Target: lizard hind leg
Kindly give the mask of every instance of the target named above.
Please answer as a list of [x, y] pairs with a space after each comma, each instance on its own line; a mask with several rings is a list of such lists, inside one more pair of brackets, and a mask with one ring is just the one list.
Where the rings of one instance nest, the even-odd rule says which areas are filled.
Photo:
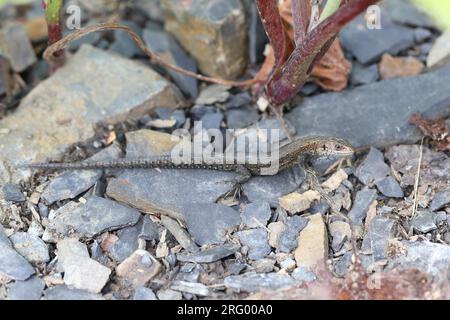
[[251, 173], [250, 172], [246, 167], [242, 165], [238, 165], [235, 170], [238, 175], [235, 179], [232, 180], [233, 186], [224, 196], [226, 198], [233, 194], [233, 198], [236, 199], [240, 198], [243, 190], [242, 185], [249, 181], [251, 177]]

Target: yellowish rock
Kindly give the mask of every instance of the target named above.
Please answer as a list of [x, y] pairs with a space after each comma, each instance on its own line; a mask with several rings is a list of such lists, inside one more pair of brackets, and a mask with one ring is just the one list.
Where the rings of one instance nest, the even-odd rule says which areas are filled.
[[294, 253], [294, 256], [298, 267], [305, 267], [314, 270], [316, 266], [325, 262], [328, 257], [328, 237], [325, 223], [321, 214], [316, 214], [309, 217], [308, 225], [302, 230], [298, 238], [298, 246]]
[[329, 190], [329, 191], [333, 191], [337, 189], [343, 181], [347, 179], [348, 177], [347, 173], [342, 169], [340, 169], [331, 176], [324, 182], [322, 183], [322, 187]]
[[286, 227], [284, 223], [280, 221], [276, 222], [274, 222], [269, 224], [268, 227], [270, 231], [269, 234], [269, 245], [274, 248], [277, 248], [278, 244], [278, 240], [280, 235], [285, 229]]
[[297, 192], [295, 192], [280, 198], [279, 199], [280, 206], [287, 211], [292, 214], [298, 213], [306, 210], [310, 208], [313, 201], [317, 201], [320, 200], [320, 192], [309, 190], [301, 194]]

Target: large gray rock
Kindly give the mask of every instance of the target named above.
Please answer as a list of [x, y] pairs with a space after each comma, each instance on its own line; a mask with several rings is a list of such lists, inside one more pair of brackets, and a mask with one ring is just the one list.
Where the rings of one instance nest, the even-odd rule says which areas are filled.
[[[42, 82], [25, 97], [16, 111], [0, 121], [0, 127], [9, 130], [10, 134], [0, 135], [0, 183], [4, 183], [8, 177], [7, 170], [3, 167], [8, 164], [16, 165], [22, 162], [55, 160], [60, 158], [71, 145], [91, 138], [95, 135], [94, 127], [103, 122], [116, 123], [126, 119], [135, 118], [147, 113], [155, 107], [175, 108], [180, 102], [180, 94], [178, 90], [155, 72], [143, 65], [85, 44], [64, 66], [48, 79]], [[28, 176], [30, 172], [23, 171], [19, 177]]]
[[359, 16], [343, 28], [340, 34], [340, 38], [343, 46], [348, 51], [355, 56], [358, 61], [363, 64], [369, 64], [375, 62], [385, 53], [389, 53], [395, 55], [402, 50], [412, 47], [414, 44], [414, 30], [395, 24], [384, 10], [382, 10], [381, 19], [381, 29], [369, 29], [363, 14]]
[[25, 281], [17, 281], [13, 283], [13, 284], [9, 286], [8, 296], [8, 300], [40, 300], [42, 294], [45, 287], [45, 282], [41, 279], [36, 277], [32, 277]]
[[433, 23], [432, 19], [427, 16], [424, 12], [422, 12], [413, 5], [411, 0], [383, 0], [382, 5], [387, 11], [389, 15], [394, 21], [402, 24], [420, 27], [433, 28], [437, 27]]
[[173, 34], [182, 45], [197, 61], [200, 70], [206, 74], [222, 78], [233, 78], [239, 75], [245, 70], [248, 56], [247, 45], [247, 32], [244, 8], [239, 0], [193, 0], [189, 1], [175, 0], [162, 0], [162, 4], [170, 14], [166, 20], [165, 27], [169, 32]]
[[421, 136], [420, 131], [413, 125], [409, 124], [410, 117], [414, 112], [423, 113], [427, 118], [450, 116], [450, 92], [446, 86], [441, 84], [450, 82], [450, 66], [443, 69], [414, 77], [388, 80], [337, 93], [327, 93], [308, 98], [285, 117], [296, 127], [298, 136], [315, 135], [313, 134], [337, 136], [348, 139], [355, 147], [382, 146], [380, 147], [401, 143], [415, 143]]
[[9, 245], [4, 243], [0, 243], [0, 275], [3, 275], [11, 279], [23, 281], [29, 278], [33, 274], [35, 273], [34, 269], [28, 261], [18, 253]]
[[254, 292], [263, 289], [267, 289], [274, 290], [285, 287], [291, 286], [295, 284], [295, 280], [291, 277], [287, 275], [280, 274], [274, 273], [246, 273], [246, 274], [234, 276], [229, 276], [224, 279], [224, 283], [227, 288], [245, 292]]
[[7, 24], [4, 28], [0, 29], [0, 54], [8, 59], [14, 72], [22, 72], [37, 61], [35, 53], [23, 25], [16, 23], [11, 24]]
[[50, 259], [48, 247], [38, 236], [29, 233], [23, 232], [17, 232], [10, 237], [10, 241], [11, 240], [15, 249], [16, 250], [31, 263], [36, 264], [48, 262]]
[[44, 291], [44, 300], [105, 300], [102, 296], [98, 294], [92, 293], [82, 290], [68, 288], [67, 286], [63, 285], [59, 285], [54, 287], [49, 288]]
[[70, 202], [66, 205], [55, 212], [55, 218], [51, 220], [45, 232], [44, 237], [47, 235], [48, 239], [52, 239], [52, 236], [57, 237], [75, 233], [82, 237], [92, 237], [105, 231], [116, 230], [128, 226], [136, 225], [141, 215], [137, 210], [108, 199], [93, 196], [88, 199], [86, 204]]

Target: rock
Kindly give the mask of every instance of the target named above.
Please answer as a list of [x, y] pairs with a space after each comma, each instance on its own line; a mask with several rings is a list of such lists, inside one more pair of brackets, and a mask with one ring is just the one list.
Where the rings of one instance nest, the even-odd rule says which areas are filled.
[[249, 40], [249, 48], [250, 64], [257, 64], [263, 61], [263, 53], [268, 39], [266, 34], [258, 12], [257, 7], [255, 3], [251, 3], [248, 11], [250, 11], [249, 16], [249, 30], [248, 34]]
[[434, 35], [428, 29], [420, 28], [416, 28], [414, 31], [414, 35], [416, 43], [421, 43], [431, 38]]
[[[402, 186], [413, 186], [415, 182], [420, 154], [420, 145], [401, 145], [399, 146], [393, 146], [386, 151], [385, 155], [394, 170], [400, 173], [401, 178], [400, 182]], [[421, 185], [430, 184], [428, 185], [438, 186], [440, 185], [447, 186], [450, 178], [450, 172], [448, 169], [450, 165], [450, 158], [444, 153], [434, 151], [425, 146], [423, 146], [422, 161], [420, 176]]]
[[301, 231], [308, 225], [309, 221], [308, 219], [303, 217], [297, 216], [292, 216], [294, 217], [289, 217], [286, 221], [284, 230], [280, 232], [276, 245], [277, 251], [282, 252], [289, 253], [297, 247], [298, 243], [298, 238]]
[[302, 194], [295, 192], [280, 198], [279, 200], [280, 206], [291, 214], [295, 214], [306, 210], [310, 208], [313, 201], [320, 201], [320, 196], [319, 192], [312, 190], [308, 190]]
[[3, 244], [7, 246], [12, 247], [12, 245], [7, 235], [6, 234], [4, 229], [2, 225], [0, 223], [0, 245]]
[[375, 64], [373, 64], [367, 67], [363, 66], [358, 63], [354, 63], [353, 66], [351, 73], [350, 79], [353, 86], [364, 85], [370, 84], [377, 81], [379, 78], [378, 66]]
[[436, 222], [436, 215], [434, 212], [430, 211], [418, 211], [411, 221], [411, 226], [417, 231], [423, 233], [427, 233], [429, 232], [437, 229]]
[[450, 203], [450, 189], [447, 189], [440, 192], [436, 193], [429, 207], [431, 211], [436, 211], [441, 209], [445, 206]]
[[39, 42], [45, 40], [48, 36], [47, 23], [45, 17], [37, 17], [35, 18], [27, 19], [27, 20], [24, 25], [27, 35], [31, 42]]
[[201, 91], [199, 96], [198, 97], [195, 101], [197, 105], [213, 105], [214, 103], [221, 102], [226, 102], [230, 96], [229, 90], [230, 88], [226, 86], [217, 84], [212, 84], [207, 87]]
[[253, 107], [249, 106], [238, 108], [234, 108], [226, 111], [225, 115], [227, 122], [227, 127], [230, 129], [239, 129], [247, 127], [252, 124], [256, 122], [261, 118], [257, 110]]
[[38, 264], [48, 262], [50, 258], [47, 245], [41, 240], [38, 236], [24, 232], [18, 232], [13, 234], [10, 238], [16, 251], [20, 253], [24, 257], [32, 264]]
[[115, 234], [119, 239], [113, 243], [110, 247], [108, 251], [112, 258], [113, 258], [119, 263], [123, 262], [123, 261], [139, 248], [139, 239], [141, 235], [143, 227], [143, 219], [141, 218], [137, 224], [133, 226], [121, 229]]
[[[67, 171], [58, 176], [50, 182], [40, 197], [50, 205], [58, 201], [68, 199], [72, 199], [76, 197], [93, 186], [98, 181], [102, 175], [103, 170], [83, 170], [79, 171]], [[121, 151], [119, 147], [115, 144], [103, 150], [86, 160], [87, 161], [99, 161], [119, 158]]]
[[207, 75], [228, 79], [237, 77], [245, 70], [248, 56], [247, 39], [247, 32], [244, 8], [239, 0], [195, 0], [187, 2], [179, 0], [162, 0], [162, 4], [170, 13], [165, 22], [165, 27], [197, 61], [199, 69]]
[[343, 247], [345, 242], [349, 241], [352, 237], [352, 233], [351, 228], [349, 224], [343, 221], [333, 221], [329, 226], [329, 229], [332, 240], [331, 246], [334, 252], [336, 253], [340, 251]]
[[217, 261], [229, 256], [233, 255], [239, 248], [239, 247], [235, 245], [226, 244], [207, 249], [200, 252], [194, 253], [181, 253], [177, 255], [177, 259], [182, 262], [205, 263], [209, 263]]
[[361, 249], [366, 254], [370, 254], [369, 258], [372, 261], [377, 261], [382, 260], [387, 258], [387, 251], [389, 247], [389, 242], [394, 238], [396, 231], [396, 221], [381, 216], [377, 216], [373, 218], [368, 228], [366, 236], [364, 237]]
[[226, 235], [230, 233], [233, 229], [239, 225], [240, 221], [239, 213], [231, 208], [224, 205], [216, 204], [192, 204], [185, 207], [183, 213], [189, 232], [197, 244], [201, 245], [218, 244], [222, 244], [226, 239]]
[[424, 13], [417, 8], [413, 4], [410, 0], [384, 0], [382, 5], [386, 10], [389, 15], [395, 22], [406, 25], [422, 27], [430, 28], [434, 28], [436, 27], [431, 19]]
[[[170, 63], [187, 70], [197, 73], [197, 69], [195, 61], [188, 55], [186, 53], [170, 35], [162, 31], [146, 29], [143, 32], [143, 38], [148, 48], [157, 54], [164, 57]], [[170, 74], [176, 84], [183, 92], [185, 94], [193, 99], [196, 99], [198, 94], [198, 81], [194, 78], [182, 74], [166, 68], [165, 70]]]
[[273, 176], [260, 176], [254, 177], [248, 182], [243, 185], [243, 190], [250, 202], [262, 202], [260, 201], [268, 202], [272, 207], [276, 207], [278, 204], [279, 198], [292, 192], [297, 189], [297, 187], [304, 181], [303, 170], [299, 167], [293, 167], [295, 168], [285, 170]]
[[117, 276], [121, 278], [120, 280], [124, 286], [129, 287], [135, 288], [143, 286], [152, 279], [160, 272], [161, 268], [161, 264], [147, 251], [140, 249], [136, 251], [116, 268], [116, 272]]
[[371, 148], [367, 156], [361, 164], [357, 168], [355, 172], [356, 177], [363, 183], [367, 186], [373, 186], [374, 183], [387, 177], [390, 173], [390, 169], [388, 165], [384, 162], [384, 158], [383, 154], [375, 148]]
[[[170, 152], [180, 141], [169, 134], [152, 130], [144, 129], [125, 133], [127, 144], [126, 154], [127, 158], [150, 157], [170, 154]], [[157, 109], [160, 113], [161, 113], [161, 109]]]
[[172, 285], [171, 284], [171, 289], [174, 290], [183, 292], [195, 295], [204, 297], [210, 295], [210, 291], [208, 287], [203, 284], [183, 281], [174, 281]]
[[202, 127], [204, 130], [213, 129], [220, 129], [222, 122], [224, 117], [222, 113], [218, 112], [219, 113], [210, 113], [206, 114], [202, 117], [200, 121], [202, 122]]
[[159, 239], [159, 228], [157, 224], [150, 219], [150, 216], [146, 215], [143, 219], [143, 224], [141, 232], [139, 236], [141, 238], [148, 241], [155, 240]]
[[334, 270], [335, 274], [339, 277], [344, 278], [346, 277], [352, 264], [352, 260], [353, 252], [349, 251], [339, 258], [339, 259], [335, 264], [335, 268]]
[[309, 221], [307, 225], [300, 233], [298, 240], [298, 246], [294, 253], [295, 258], [298, 267], [304, 267], [312, 269], [320, 265], [325, 263], [326, 259], [328, 259], [328, 241], [327, 230], [322, 215], [318, 214], [309, 217]]
[[0, 54], [8, 59], [13, 70], [19, 73], [24, 71], [37, 61], [36, 56], [27, 34], [24, 25], [17, 23], [9, 23], [0, 30]]
[[243, 246], [247, 246], [249, 248], [248, 257], [253, 260], [257, 260], [262, 259], [268, 255], [271, 251], [271, 249], [268, 242], [268, 238], [267, 231], [263, 229], [259, 228], [257, 229], [253, 229], [241, 231], [236, 234], [240, 241]]
[[3, 186], [2, 192], [3, 190], [3, 194], [4, 200], [14, 202], [24, 202], [26, 199], [24, 195], [21, 190], [20, 186], [13, 184], [8, 183]]
[[276, 248], [278, 247], [278, 242], [280, 238], [281, 233], [286, 229], [286, 225], [282, 222], [281, 221], [277, 221], [277, 222], [270, 223], [268, 226], [269, 231], [270, 229], [269, 236], [269, 243], [271, 247]]
[[55, 212], [55, 217], [47, 227], [46, 232], [54, 233], [57, 235], [66, 235], [73, 232], [83, 237], [89, 238], [106, 231], [116, 230], [127, 226], [131, 226], [136, 224], [140, 218], [140, 214], [137, 210], [107, 199], [91, 196], [85, 204], [72, 202], [62, 207]]
[[[29, 93], [14, 113], [0, 121], [0, 127], [10, 130], [10, 134], [0, 135], [0, 161], [15, 165], [25, 162], [37, 162], [60, 159], [73, 144], [93, 138], [95, 134], [94, 127], [101, 123], [116, 123], [132, 118], [136, 119], [152, 110], [155, 106], [171, 108], [176, 108], [180, 102], [180, 95], [176, 88], [159, 75], [143, 65], [87, 45], [84, 45], [53, 76], [42, 82]], [[17, 172], [15, 178], [22, 178], [30, 175], [30, 170]], [[7, 176], [5, 169], [0, 166], [0, 183], [4, 182]], [[117, 79], [127, 79], [126, 83]]]
[[255, 260], [251, 265], [253, 270], [258, 273], [268, 273], [273, 272], [276, 261], [273, 259], [266, 258], [262, 258], [262, 259]]
[[[295, 126], [299, 137], [317, 134], [335, 136], [346, 139], [356, 147], [365, 147], [369, 146], [378, 147], [404, 143], [414, 143], [420, 139], [422, 135], [417, 128], [409, 123], [410, 116], [415, 112], [420, 113], [428, 118], [444, 118], [450, 115], [450, 92], [442, 87], [442, 83], [450, 82], [450, 66], [436, 71], [414, 77], [388, 80], [362, 86], [339, 93], [327, 93], [304, 99], [301, 105], [286, 115], [286, 119]], [[396, 99], [400, 94], [402, 99]], [[345, 127], [340, 124], [347, 123]], [[368, 118], [368, 114], [374, 115]], [[327, 113], [327, 117], [322, 116]]]
[[157, 296], [159, 300], [182, 300], [182, 295], [180, 292], [169, 289], [162, 289], [157, 292]]
[[411, 57], [394, 57], [388, 54], [384, 54], [381, 61], [379, 66], [381, 79], [384, 80], [389, 79], [415, 76], [419, 74], [423, 71], [425, 67], [417, 58]]
[[0, 274], [5, 276], [13, 280], [23, 281], [27, 279], [36, 272], [34, 270], [29, 262], [14, 250], [11, 246], [4, 243], [0, 243]]
[[36, 277], [32, 277], [25, 281], [17, 281], [10, 285], [9, 288], [7, 300], [40, 300], [43, 293], [45, 287], [45, 283], [43, 280]]
[[72, 287], [76, 289], [83, 290], [94, 293], [100, 293], [101, 291], [108, 281], [111, 273], [111, 270], [93, 259], [75, 255], [73, 256], [66, 257], [63, 264], [64, 274], [64, 281], [67, 286]]
[[450, 55], [450, 31], [447, 31], [441, 35], [436, 41], [432, 47], [427, 59], [427, 64], [428, 68], [434, 68], [444, 64], [449, 61]]
[[348, 216], [353, 224], [359, 226], [363, 226], [363, 221], [366, 217], [368, 211], [373, 201], [376, 200], [377, 194], [376, 190], [371, 189], [365, 186], [363, 189], [357, 192], [356, 197], [351, 210], [348, 214]]
[[161, 221], [162, 225], [168, 229], [168, 230], [174, 237], [183, 248], [188, 251], [192, 253], [199, 252], [199, 248], [192, 239], [185, 229], [181, 228], [181, 226], [174, 220], [170, 218], [165, 216], [161, 216]]
[[57, 267], [59, 272], [64, 272], [64, 264], [67, 259], [68, 262], [71, 258], [73, 260], [77, 258], [84, 259], [89, 258], [89, 253], [86, 245], [80, 242], [75, 238], [65, 238], [57, 242], [57, 251], [58, 265]]
[[71, 289], [64, 285], [59, 285], [54, 287], [49, 288], [44, 291], [44, 296], [43, 300], [104, 300], [102, 296], [100, 295], [81, 290]]
[[248, 273], [241, 275], [229, 276], [224, 279], [224, 283], [227, 288], [232, 289], [237, 291], [248, 292], [254, 292], [263, 289], [276, 290], [284, 287], [288, 287], [294, 285], [295, 283], [294, 279], [289, 276], [275, 273]]
[[246, 205], [241, 214], [241, 218], [246, 227], [251, 228], [256, 228], [267, 225], [267, 223], [271, 217], [272, 213], [270, 206], [267, 202], [258, 202], [252, 203]]
[[376, 182], [376, 185], [379, 191], [384, 195], [388, 197], [395, 198], [402, 198], [404, 197], [404, 193], [398, 182], [391, 176], [389, 176], [385, 178]]
[[303, 267], [298, 267], [300, 268], [296, 268], [292, 273], [292, 277], [297, 281], [302, 282], [307, 282], [307, 283], [315, 281], [317, 278], [314, 272], [310, 271], [309, 268]]
[[414, 45], [414, 31], [408, 28], [395, 24], [384, 10], [381, 11], [381, 29], [369, 29], [363, 14], [359, 16], [344, 27], [340, 33], [340, 39], [343, 47], [353, 55], [360, 63], [365, 65], [375, 62], [385, 53], [389, 53], [395, 55], [401, 51], [409, 48]]
[[133, 300], [158, 300], [156, 296], [152, 290], [148, 288], [142, 287], [138, 287], [135, 291], [133, 296]]
[[289, 257], [280, 262], [279, 264], [282, 270], [289, 271], [289, 272], [294, 270], [296, 267], [296, 263], [294, 259]]
[[339, 188], [343, 181], [348, 179], [348, 174], [343, 169], [339, 169], [324, 182], [322, 183], [322, 187], [330, 191], [334, 191]]
[[404, 270], [413, 269], [418, 269], [439, 279], [444, 280], [448, 277], [448, 268], [450, 264], [450, 247], [447, 245], [428, 242], [413, 242], [403, 241], [402, 243], [405, 247], [406, 254], [397, 257], [389, 262], [388, 268], [398, 267]]
[[[126, 32], [122, 30], [114, 30], [114, 40], [109, 49], [110, 50], [118, 53], [127, 58], [131, 58], [141, 53], [141, 50]], [[124, 25], [130, 28], [142, 39], [142, 29], [133, 21], [120, 21], [119, 24]]]

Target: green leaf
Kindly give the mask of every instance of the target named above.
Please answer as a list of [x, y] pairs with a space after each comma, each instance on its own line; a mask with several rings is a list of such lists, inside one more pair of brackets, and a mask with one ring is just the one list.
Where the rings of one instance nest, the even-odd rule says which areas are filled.
[[417, 7], [426, 13], [433, 18], [436, 23], [438, 27], [444, 30], [446, 29], [450, 29], [450, 0], [411, 0]]

